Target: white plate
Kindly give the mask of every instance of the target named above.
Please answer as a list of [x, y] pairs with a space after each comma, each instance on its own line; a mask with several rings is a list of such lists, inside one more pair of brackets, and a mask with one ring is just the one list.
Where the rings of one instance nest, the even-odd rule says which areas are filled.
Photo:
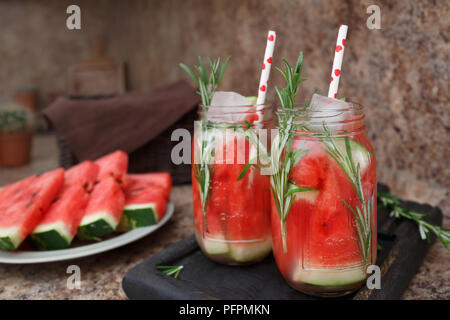
[[110, 239], [91, 244], [68, 249], [44, 251], [4, 251], [0, 250], [0, 263], [15, 264], [21, 264], [42, 263], [66, 260], [84, 257], [100, 253], [111, 250], [130, 243], [142, 238], [153, 232], [163, 226], [172, 216], [174, 212], [174, 206], [172, 202], [168, 202], [166, 212], [163, 218], [158, 224], [146, 227], [137, 228]]

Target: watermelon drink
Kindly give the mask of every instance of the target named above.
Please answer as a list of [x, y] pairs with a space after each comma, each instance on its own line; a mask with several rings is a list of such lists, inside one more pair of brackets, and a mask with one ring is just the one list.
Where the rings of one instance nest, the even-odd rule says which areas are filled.
[[250, 264], [264, 259], [271, 251], [270, 208], [270, 183], [268, 175], [263, 175], [261, 171], [262, 157], [258, 157], [258, 149], [262, 155], [268, 150], [260, 144], [259, 129], [265, 130], [272, 127], [271, 107], [262, 107], [265, 121], [255, 122], [257, 118], [256, 108], [250, 101], [247, 105], [200, 107], [200, 124], [197, 129], [193, 141], [193, 157], [192, 172], [195, 233], [198, 244], [204, 253], [211, 259], [217, 262], [232, 265]]
[[[296, 165], [288, 172], [288, 190], [292, 190], [289, 196], [292, 202], [284, 220], [280, 219], [276, 201], [273, 197], [271, 210], [272, 224], [273, 252], [279, 269], [286, 281], [294, 288], [308, 294], [323, 296], [339, 296], [356, 290], [365, 282], [367, 266], [374, 263], [376, 258], [376, 166], [373, 148], [364, 132], [363, 115], [363, 107], [329, 98], [324, 98], [332, 101], [332, 105], [316, 107], [312, 104], [309, 109], [295, 109], [295, 117], [291, 117], [295, 133], [291, 141], [290, 152], [300, 151], [303, 155]], [[293, 111], [279, 110], [279, 117], [284, 118]], [[284, 157], [289, 153], [284, 149]]]

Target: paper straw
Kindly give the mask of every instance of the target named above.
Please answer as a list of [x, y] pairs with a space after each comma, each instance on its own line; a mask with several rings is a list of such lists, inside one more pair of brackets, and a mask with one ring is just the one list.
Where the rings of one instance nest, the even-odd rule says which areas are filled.
[[348, 26], [344, 25], [340, 25], [335, 49], [335, 53], [333, 65], [331, 75], [328, 97], [337, 99], [337, 94], [340, 77], [343, 58], [346, 38], [347, 34]]
[[257, 103], [256, 101], [258, 118], [256, 122], [261, 122], [263, 119], [263, 112], [261, 111], [265, 102], [268, 84], [272, 62], [272, 60], [276, 38], [276, 32], [270, 30], [268, 33], [267, 42], [262, 69], [259, 85], [258, 92]]

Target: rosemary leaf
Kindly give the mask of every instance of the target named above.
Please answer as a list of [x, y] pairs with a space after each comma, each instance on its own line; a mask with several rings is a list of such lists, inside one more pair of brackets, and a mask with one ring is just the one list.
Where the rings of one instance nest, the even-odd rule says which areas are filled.
[[423, 240], [431, 241], [431, 235], [434, 234], [441, 242], [448, 251], [450, 251], [450, 229], [435, 225], [425, 220], [428, 214], [419, 212], [409, 209], [403, 207], [399, 199], [396, 198], [393, 194], [380, 192], [377, 195], [378, 203], [384, 208], [390, 210], [390, 217], [397, 218], [397, 219], [404, 218], [412, 221], [416, 223], [419, 229], [419, 232]]
[[177, 278], [179, 274], [184, 267], [184, 266], [180, 265], [182, 266], [158, 266], [156, 267], [157, 269], [162, 271], [165, 274], [169, 276], [174, 276], [172, 277]]

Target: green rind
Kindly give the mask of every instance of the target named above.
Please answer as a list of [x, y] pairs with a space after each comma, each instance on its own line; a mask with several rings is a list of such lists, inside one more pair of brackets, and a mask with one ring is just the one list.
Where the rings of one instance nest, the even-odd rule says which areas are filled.
[[17, 248], [14, 244], [9, 237], [4, 237], [0, 238], [0, 249], [3, 250], [15, 250]]
[[[352, 157], [355, 163], [355, 165], [360, 165], [361, 172], [368, 168], [369, 167], [372, 153], [368, 150], [361, 144], [357, 142], [352, 139], [349, 139], [351, 152], [352, 152]], [[347, 154], [346, 149], [345, 140], [343, 139], [336, 139], [336, 143], [339, 149], [343, 154]]]
[[100, 219], [84, 225], [79, 226], [77, 235], [80, 239], [91, 240], [101, 241], [101, 237], [109, 234], [114, 232], [116, 230], [105, 220], [100, 218]]
[[[294, 197], [294, 201], [303, 200], [307, 201], [311, 203], [315, 202], [316, 199], [320, 192], [319, 190], [311, 188], [311, 190], [298, 191], [298, 192], [293, 193]], [[295, 189], [299, 188], [296, 184], [290, 181], [289, 184], [288, 189], [289, 191]]]
[[143, 227], [153, 225], [158, 223], [158, 216], [156, 212], [153, 207], [146, 207], [148, 208], [130, 209], [124, 209], [122, 217], [120, 222], [117, 228], [118, 231], [125, 232], [139, 227]]
[[31, 238], [35, 243], [40, 250], [55, 250], [67, 248], [71, 243], [72, 239], [68, 239], [62, 235], [55, 229], [44, 232], [36, 233], [31, 234]]
[[212, 255], [227, 254], [229, 251], [229, 247], [227, 243], [225, 242], [225, 238], [218, 239], [204, 238], [200, 235], [199, 235], [196, 230], [195, 235], [197, 242], [206, 253]]
[[349, 285], [361, 282], [366, 278], [365, 271], [365, 267], [356, 267], [356, 268], [334, 269], [336, 270], [319, 269], [315, 270], [299, 269], [294, 274], [293, 280], [313, 285], [322, 286], [338, 286]]
[[222, 241], [218, 241], [209, 239], [203, 239], [203, 245], [207, 253], [213, 255], [221, 254], [225, 254], [229, 252], [229, 249], [228, 244]]
[[271, 252], [272, 248], [272, 243], [270, 239], [263, 242], [244, 244], [236, 244], [230, 243], [230, 257], [235, 261], [244, 263], [263, 259], [265, 257]]

